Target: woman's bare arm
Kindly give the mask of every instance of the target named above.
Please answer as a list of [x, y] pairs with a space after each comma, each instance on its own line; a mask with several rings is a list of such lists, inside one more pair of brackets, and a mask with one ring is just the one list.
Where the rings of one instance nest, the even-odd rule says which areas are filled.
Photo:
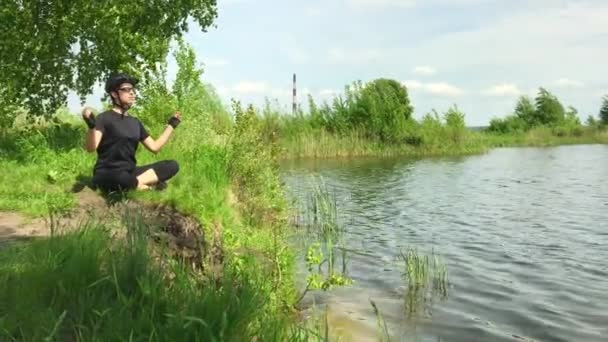
[[103, 134], [99, 131], [93, 128], [94, 129], [89, 129], [86, 134], [85, 148], [87, 152], [95, 152], [101, 140]]
[[162, 134], [156, 140], [149, 136], [142, 142], [146, 148], [150, 151], [154, 153], [158, 153], [166, 143], [170, 137], [173, 131], [173, 127], [168, 125], [167, 125]]
[[[158, 153], [167, 142], [175, 129], [171, 123], [168, 123], [161, 135], [156, 140], [149, 136], [145, 139], [142, 142], [146, 148], [150, 151], [154, 153]], [[181, 120], [181, 116], [180, 112], [176, 112], [170, 120], [176, 127]]]

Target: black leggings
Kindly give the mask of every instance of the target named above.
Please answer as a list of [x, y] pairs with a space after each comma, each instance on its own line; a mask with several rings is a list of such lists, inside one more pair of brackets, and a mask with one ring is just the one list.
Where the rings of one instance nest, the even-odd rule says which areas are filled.
[[100, 189], [104, 191], [122, 191], [131, 190], [137, 188], [138, 182], [137, 177], [150, 169], [153, 169], [161, 183], [168, 180], [177, 174], [179, 170], [179, 164], [174, 160], [164, 160], [150, 164], [137, 167], [132, 170], [118, 170], [106, 169], [98, 170], [94, 173], [93, 180], [93, 184]]

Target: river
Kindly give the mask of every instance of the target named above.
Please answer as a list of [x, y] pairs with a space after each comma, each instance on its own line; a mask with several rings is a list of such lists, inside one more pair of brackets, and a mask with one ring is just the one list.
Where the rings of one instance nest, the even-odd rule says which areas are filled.
[[[308, 296], [330, 307], [333, 325], [355, 340], [370, 340], [377, 330], [377, 321], [369, 299], [376, 303], [390, 331], [391, 340], [404, 341], [608, 341], [608, 145], [576, 145], [544, 148], [500, 148], [481, 155], [463, 157], [412, 159], [405, 158], [299, 161], [282, 164], [283, 177], [293, 198], [302, 199], [308, 191], [310, 175], [322, 176], [327, 186], [336, 196], [339, 220], [346, 230], [344, 241], [348, 255], [347, 272], [355, 283], [324, 293], [318, 292]], [[433, 249], [447, 265], [449, 282], [448, 297], [435, 300], [429, 313], [411, 317], [404, 313], [404, 294], [407, 288], [402, 274], [404, 269], [396, 257], [408, 246], [429, 253]]]

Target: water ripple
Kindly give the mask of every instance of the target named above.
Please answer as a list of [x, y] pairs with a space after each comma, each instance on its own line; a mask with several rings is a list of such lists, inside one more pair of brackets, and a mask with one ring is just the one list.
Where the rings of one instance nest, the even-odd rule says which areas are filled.
[[[467, 158], [412, 160], [387, 159], [364, 162], [319, 164], [315, 169], [337, 193], [339, 213], [343, 222], [349, 222], [347, 238], [349, 257], [348, 271], [358, 284], [349, 289], [340, 289], [332, 299], [338, 303], [342, 302], [368, 322], [376, 321], [366, 299], [373, 297], [382, 303], [390, 327], [405, 327], [404, 336], [412, 335], [413, 324], [417, 340], [478, 341], [608, 341], [608, 210], [608, 182], [604, 179], [608, 172], [608, 148], [599, 145], [546, 148], [498, 149], [484, 155]], [[448, 300], [434, 303], [432, 317], [411, 322], [403, 314], [403, 267], [395, 260], [400, 250], [410, 246], [437, 251], [447, 263], [451, 286]], [[305, 164], [286, 171], [285, 180], [296, 195], [305, 193], [304, 179], [311, 173]], [[360, 298], [362, 304], [354, 304], [353, 298]]]

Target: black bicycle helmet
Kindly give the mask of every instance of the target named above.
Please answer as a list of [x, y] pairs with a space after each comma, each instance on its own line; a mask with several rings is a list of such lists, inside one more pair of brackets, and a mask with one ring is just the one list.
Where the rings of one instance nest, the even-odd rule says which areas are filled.
[[113, 74], [106, 82], [105, 87], [106, 94], [110, 94], [112, 91], [116, 91], [121, 84], [125, 83], [129, 83], [133, 85], [133, 87], [137, 87], [138, 80], [134, 77], [128, 74], [124, 73]]

